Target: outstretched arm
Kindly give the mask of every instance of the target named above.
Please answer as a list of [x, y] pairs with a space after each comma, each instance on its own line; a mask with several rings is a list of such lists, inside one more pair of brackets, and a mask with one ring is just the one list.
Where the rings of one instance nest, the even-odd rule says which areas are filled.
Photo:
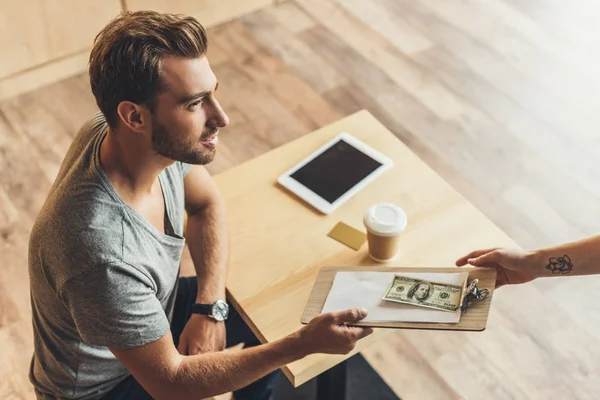
[[498, 277], [497, 286], [524, 283], [540, 277], [549, 277], [600, 274], [600, 236], [595, 236], [587, 239], [527, 252], [513, 249], [496, 248], [474, 251], [456, 261], [457, 266], [462, 266], [468, 264], [478, 267], [490, 267], [498, 269]]

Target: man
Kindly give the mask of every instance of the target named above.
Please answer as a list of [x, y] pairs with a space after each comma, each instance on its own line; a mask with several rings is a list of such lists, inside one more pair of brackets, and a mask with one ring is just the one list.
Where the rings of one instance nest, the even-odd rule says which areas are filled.
[[457, 260], [456, 265], [463, 266], [468, 264], [478, 267], [487, 267], [494, 268], [498, 271], [496, 287], [511, 284], [522, 284], [537, 278], [596, 274], [600, 273], [600, 235], [594, 237], [553, 247], [540, 249], [532, 251], [525, 251], [513, 249], [499, 248], [476, 250]]
[[432, 290], [430, 283], [424, 282], [419, 282], [412, 287], [407, 294], [407, 298], [412, 301], [417, 302], [422, 302], [428, 299]]
[[[203, 166], [215, 158], [219, 129], [228, 125], [228, 118], [215, 97], [218, 83], [205, 55], [207, 43], [205, 29], [193, 18], [150, 12], [127, 13], [110, 22], [97, 36], [90, 57], [90, 82], [101, 113], [82, 128], [70, 148], [30, 236], [29, 261], [35, 348], [30, 374], [38, 399], [198, 399], [235, 390], [235, 399], [269, 399], [273, 384], [273, 370], [314, 352], [348, 353], [358, 340], [373, 330], [346, 326], [367, 316], [363, 309], [321, 315], [294, 334], [262, 346], [224, 301], [228, 248], [228, 235], [224, 203], [213, 180]], [[178, 279], [181, 255], [186, 239], [196, 268], [196, 278]], [[253, 347], [238, 351], [222, 350], [241, 342]], [[184, 240], [184, 210], [189, 216]]]

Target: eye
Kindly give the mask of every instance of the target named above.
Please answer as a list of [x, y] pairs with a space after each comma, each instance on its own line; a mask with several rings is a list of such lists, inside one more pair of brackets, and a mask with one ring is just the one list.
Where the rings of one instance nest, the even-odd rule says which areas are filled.
[[203, 103], [203, 101], [204, 100], [200, 99], [188, 105], [188, 109], [191, 110], [195, 109], [197, 107]]

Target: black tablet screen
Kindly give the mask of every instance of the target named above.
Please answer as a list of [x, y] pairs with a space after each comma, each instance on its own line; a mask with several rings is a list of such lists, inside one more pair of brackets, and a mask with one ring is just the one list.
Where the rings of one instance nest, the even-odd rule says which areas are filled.
[[330, 203], [332, 203], [374, 171], [383, 165], [357, 149], [343, 140], [339, 140], [318, 156], [289, 176], [311, 190]]

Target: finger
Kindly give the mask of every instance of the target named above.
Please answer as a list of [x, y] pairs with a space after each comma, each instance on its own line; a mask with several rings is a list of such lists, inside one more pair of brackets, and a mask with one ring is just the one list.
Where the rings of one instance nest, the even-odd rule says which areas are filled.
[[180, 354], [183, 355], [187, 355], [187, 341], [184, 336], [181, 336], [179, 342], [177, 349]]
[[[229, 347], [230, 350], [233, 347], [239, 348], [239, 350], [241, 350], [245, 348], [246, 344], [245, 342], [241, 342]], [[228, 349], [227, 347], [226, 349]]]
[[491, 248], [489, 249], [485, 249], [473, 251], [465, 256], [464, 256], [456, 261], [456, 265], [459, 266], [463, 266], [467, 264], [469, 259], [475, 258], [481, 256], [481, 255], [489, 253], [497, 249], [498, 248]]
[[240, 351], [244, 348], [245, 343], [241, 343], [234, 346], [225, 349], [222, 351], [229, 353], [236, 353]]
[[202, 353], [202, 349], [197, 346], [191, 345], [190, 345], [188, 349], [188, 355], [195, 355], [201, 353]]
[[501, 256], [497, 251], [493, 251], [488, 253], [481, 256], [468, 259], [468, 263], [474, 266], [481, 267], [485, 267], [489, 264], [500, 264]]
[[366, 317], [368, 313], [366, 309], [362, 308], [355, 308], [346, 310], [332, 313], [333, 321], [337, 324], [349, 323], [356, 322]]

